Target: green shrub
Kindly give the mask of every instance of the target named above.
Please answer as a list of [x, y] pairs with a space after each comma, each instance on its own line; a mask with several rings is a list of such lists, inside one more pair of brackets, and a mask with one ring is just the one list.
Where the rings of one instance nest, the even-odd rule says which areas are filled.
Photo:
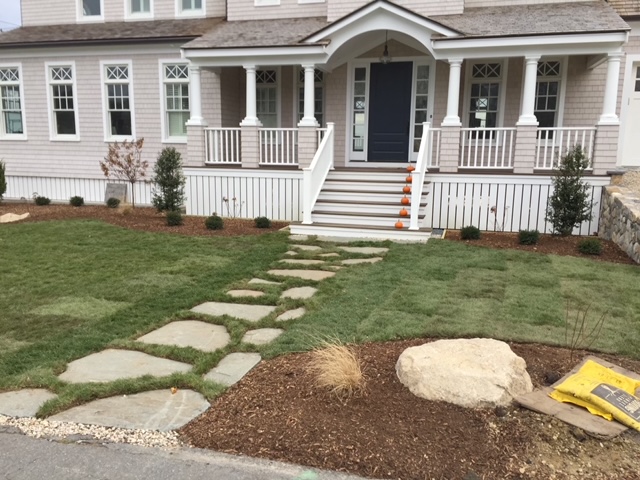
[[184, 189], [186, 180], [183, 174], [181, 156], [179, 152], [173, 147], [166, 147], [160, 154], [154, 167], [154, 176], [153, 181], [156, 185], [156, 189], [154, 189], [152, 202], [158, 211], [170, 211], [179, 210], [184, 202]]
[[117, 198], [112, 197], [107, 200], [106, 204], [108, 208], [112, 208], [113, 209], [118, 208], [120, 204], [120, 200]]
[[254, 220], [256, 228], [261, 228], [266, 229], [271, 227], [271, 222], [269, 218], [262, 216], [264, 217], [258, 217]]
[[222, 218], [220, 216], [216, 215], [212, 215], [212, 216], [206, 218], [205, 221], [205, 225], [207, 229], [212, 230], [220, 230], [224, 228], [224, 222]]
[[79, 196], [74, 196], [70, 198], [70, 205], [74, 206], [75, 207], [80, 207], [84, 205], [84, 201], [83, 197]]
[[476, 240], [480, 239], [481, 234], [480, 229], [474, 226], [467, 226], [461, 229], [461, 239], [466, 240]]
[[583, 240], [579, 242], [578, 247], [579, 252], [583, 254], [592, 255], [600, 255], [603, 249], [602, 242], [595, 238], [589, 238]]
[[0, 161], [0, 201], [2, 201], [3, 197], [3, 196], [6, 192], [7, 188], [6, 176], [6, 167], [3, 161]]
[[52, 201], [48, 198], [43, 196], [36, 196], [34, 199], [36, 205], [42, 206], [49, 205], [51, 202]]
[[167, 225], [170, 226], [179, 226], [183, 224], [184, 223], [182, 215], [180, 211], [175, 210], [173, 211], [168, 211], [166, 214]]
[[540, 236], [540, 232], [537, 230], [520, 230], [518, 238], [521, 245], [534, 245], [538, 243]]

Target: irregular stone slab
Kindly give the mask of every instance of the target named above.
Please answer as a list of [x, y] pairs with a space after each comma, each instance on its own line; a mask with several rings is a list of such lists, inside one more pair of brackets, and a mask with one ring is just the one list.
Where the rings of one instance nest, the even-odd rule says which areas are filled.
[[289, 240], [292, 241], [307, 241], [309, 237], [307, 236], [309, 235], [299, 234], [292, 234], [289, 236]]
[[335, 276], [335, 272], [329, 272], [321, 270], [277, 270], [269, 270], [268, 273], [275, 276], [281, 276], [299, 278], [307, 280], [320, 281]]
[[246, 297], [257, 298], [265, 295], [265, 293], [260, 291], [250, 290], [231, 290], [227, 292], [227, 296], [228, 295], [235, 298]]
[[279, 322], [294, 320], [300, 318], [306, 314], [306, 309], [303, 307], [301, 307], [296, 309], [290, 310], [283, 313], [276, 318], [276, 321]]
[[396, 372], [399, 379], [414, 395], [433, 401], [444, 401], [468, 408], [485, 408], [511, 404], [512, 398], [530, 392], [534, 389], [531, 380], [526, 370], [526, 362], [515, 354], [505, 342], [489, 339], [462, 339], [458, 340], [442, 340], [406, 349], [400, 356], [396, 365]]
[[159, 377], [170, 375], [179, 372], [187, 372], [191, 370], [192, 366], [188, 364], [156, 357], [140, 352], [121, 350], [108, 349], [74, 361], [68, 364], [67, 370], [57, 378], [70, 383], [90, 383], [109, 382], [121, 379], [134, 378], [146, 375], [151, 375]]
[[270, 343], [274, 340], [285, 331], [281, 329], [267, 328], [261, 329], [253, 330], [246, 332], [242, 339], [242, 342], [257, 345], [264, 345]]
[[257, 353], [231, 353], [222, 359], [217, 366], [205, 375], [204, 379], [216, 382], [226, 386], [230, 386], [236, 383], [241, 379], [256, 365], [261, 361], [261, 356]]
[[331, 253], [327, 253], [318, 255], [321, 257], [339, 257], [340, 255], [340, 254], [333, 252]]
[[252, 284], [272, 285], [281, 285], [281, 283], [279, 282], [275, 282], [261, 279], [257, 278], [253, 278], [247, 283]]
[[327, 266], [326, 268], [337, 271], [340, 270], [344, 268], [343, 266], [339, 266], [335, 265], [336, 266]]
[[137, 339], [137, 341], [149, 344], [168, 345], [182, 347], [191, 347], [198, 350], [206, 352], [212, 352], [228, 345], [231, 339], [229, 334], [224, 326], [210, 324], [205, 322], [193, 320], [172, 322]]
[[293, 256], [298, 255], [298, 252], [294, 251], [289, 251], [285, 252], [285, 255], [288, 255]]
[[322, 247], [310, 245], [306, 245], [294, 244], [295, 245], [290, 245], [294, 248], [295, 248], [306, 251], [317, 251], [322, 250]]
[[205, 314], [213, 316], [221, 316], [226, 315], [251, 322], [257, 322], [266, 317], [276, 309], [276, 306], [256, 305], [249, 305], [228, 303], [212, 302], [208, 302], [192, 308], [192, 312]]
[[192, 390], [179, 390], [173, 395], [170, 389], [145, 392], [133, 395], [125, 395], [97, 400], [68, 410], [49, 418], [49, 420], [136, 429], [167, 431], [178, 429], [208, 409], [210, 405], [202, 395]]
[[3, 223], [11, 223], [23, 220], [29, 217], [31, 213], [26, 213], [21, 215], [10, 213], [8, 213], [1, 216], [0, 217], [0, 224]]
[[292, 288], [283, 292], [281, 295], [281, 298], [302, 299], [306, 299], [310, 298], [317, 292], [317, 288], [310, 287], [302, 287]]
[[326, 263], [322, 260], [302, 259], [284, 259], [279, 261], [283, 263], [302, 265], [318, 265]]
[[373, 264], [383, 260], [383, 258], [379, 257], [372, 257], [374, 258], [352, 259], [346, 259], [341, 262], [342, 264], [346, 265], [367, 264]]
[[355, 247], [341, 246], [337, 248], [350, 253], [371, 254], [383, 254], [388, 252], [389, 248], [379, 247]]
[[31, 417], [35, 416], [40, 407], [46, 402], [58, 396], [45, 389], [24, 389], [22, 390], [0, 393], [0, 414], [13, 417]]

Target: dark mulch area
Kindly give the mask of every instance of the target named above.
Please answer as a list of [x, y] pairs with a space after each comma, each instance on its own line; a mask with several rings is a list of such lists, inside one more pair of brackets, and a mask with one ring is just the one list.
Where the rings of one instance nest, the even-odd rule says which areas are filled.
[[[239, 383], [214, 402], [210, 409], [181, 430], [183, 440], [198, 447], [295, 463], [318, 468], [337, 470], [374, 478], [407, 479], [426, 479], [607, 478], [640, 479], [640, 444], [628, 438], [602, 446], [598, 439], [576, 440], [567, 426], [555, 420], [515, 407], [503, 412], [465, 409], [451, 404], [427, 401], [414, 396], [397, 379], [394, 366], [403, 349], [430, 341], [424, 339], [355, 346], [368, 377], [367, 394], [342, 401], [315, 387], [305, 367], [310, 360], [309, 354], [289, 355], [262, 363]], [[512, 349], [525, 359], [534, 385], [540, 386], [549, 372], [567, 373], [577, 362], [577, 358], [570, 362], [569, 350], [545, 346], [513, 344]], [[640, 362], [606, 357], [635, 371], [640, 371]], [[589, 474], [577, 468], [586, 468], [588, 461], [594, 466]], [[624, 458], [613, 465], [608, 465], [608, 458]], [[609, 466], [615, 471], [611, 476], [606, 472]], [[564, 475], [572, 469], [578, 476]], [[566, 457], [567, 466], [559, 467]], [[620, 454], [614, 457], [610, 448]], [[578, 359], [586, 352], [579, 352]]]
[[445, 237], [448, 240], [464, 242], [470, 245], [481, 246], [498, 249], [513, 249], [525, 251], [566, 256], [572, 256], [616, 263], [631, 264], [637, 265], [632, 259], [613, 242], [601, 239], [603, 250], [602, 255], [586, 255], [578, 252], [578, 243], [588, 237], [573, 236], [565, 237], [546, 234], [541, 235], [537, 245], [519, 245], [517, 233], [493, 232], [482, 232], [480, 240], [461, 240], [459, 230], [448, 230]]
[[257, 235], [272, 232], [289, 225], [285, 222], [272, 222], [271, 228], [267, 229], [256, 228], [253, 220], [224, 218], [224, 230], [207, 230], [204, 224], [205, 217], [193, 216], [183, 216], [184, 225], [173, 227], [167, 226], [164, 214], [158, 213], [154, 208], [140, 207], [133, 208], [127, 207], [120, 207], [116, 209], [111, 209], [104, 206], [91, 206], [73, 207], [69, 205], [58, 205], [38, 206], [32, 203], [2, 203], [0, 207], [0, 216], [6, 213], [23, 214], [28, 212], [30, 216], [19, 223], [54, 220], [85, 219], [99, 220], [126, 228], [154, 232], [161, 232], [192, 236], [222, 236]]

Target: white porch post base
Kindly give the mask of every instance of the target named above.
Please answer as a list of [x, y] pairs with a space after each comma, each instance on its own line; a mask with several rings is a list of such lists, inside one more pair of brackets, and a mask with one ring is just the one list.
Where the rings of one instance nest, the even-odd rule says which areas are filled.
[[310, 166], [317, 151], [318, 147], [318, 129], [314, 126], [305, 126], [299, 123], [298, 136], [298, 162], [300, 170]]
[[260, 134], [258, 126], [246, 125], [241, 125], [241, 162], [242, 168], [258, 168], [260, 160]]
[[187, 123], [187, 157], [184, 161], [184, 166], [191, 167], [199, 167], [204, 165], [206, 160], [205, 143], [205, 131], [203, 126]]
[[617, 157], [618, 143], [620, 131], [620, 126], [617, 124], [599, 124], [597, 127], [592, 163], [594, 175], [606, 175], [608, 171], [617, 169]]
[[443, 123], [441, 127], [441, 141], [440, 148], [439, 171], [442, 173], [457, 173], [460, 160], [460, 148], [461, 128], [459, 124], [448, 126]]
[[516, 139], [513, 162], [513, 174], [534, 174], [536, 147], [536, 139], [538, 127], [537, 123], [530, 125], [517, 123]]

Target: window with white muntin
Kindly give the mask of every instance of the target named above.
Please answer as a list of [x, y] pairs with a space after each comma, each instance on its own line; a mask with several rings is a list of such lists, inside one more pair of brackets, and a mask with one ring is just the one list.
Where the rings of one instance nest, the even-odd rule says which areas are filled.
[[176, 0], [176, 10], [177, 16], [205, 16], [205, 0]]
[[105, 136], [108, 140], [117, 140], [128, 139], [135, 137], [133, 117], [133, 106], [131, 86], [131, 64], [114, 64], [112, 65], [104, 65], [105, 113], [105, 125], [106, 129]]
[[104, 10], [103, 0], [77, 0], [77, 19], [80, 21], [101, 21], [105, 18], [103, 14]]
[[186, 140], [187, 130], [186, 123], [190, 117], [189, 90], [189, 77], [188, 66], [185, 64], [164, 64], [163, 69], [164, 115], [164, 136], [165, 140], [173, 140], [182, 141]]
[[265, 128], [278, 128], [279, 124], [278, 105], [278, 74], [277, 70], [258, 70], [256, 73], [256, 97], [257, 117]]
[[[314, 115], [320, 127], [324, 125], [324, 86], [325, 74], [321, 71], [315, 68], [314, 75], [314, 98], [315, 102], [314, 109]], [[304, 117], [304, 86], [305, 74], [304, 69], [300, 69], [298, 75], [297, 81], [298, 85], [298, 99], [297, 103], [298, 109], [298, 122]]]
[[489, 62], [485, 63], [472, 63], [470, 67], [470, 81], [468, 111], [468, 128], [494, 128], [498, 127], [501, 99], [501, 92], [503, 76], [503, 67], [502, 63], [496, 62]]
[[24, 122], [23, 99], [22, 100], [21, 69], [17, 65], [10, 67], [0, 67], [0, 138], [7, 139], [24, 139], [26, 134]]
[[132, 19], [143, 18], [151, 18], [153, 15], [152, 7], [153, 9], [152, 0], [125, 0], [126, 4], [127, 12], [127, 17]]
[[78, 121], [76, 109], [74, 77], [74, 69], [73, 65], [49, 65], [47, 69], [48, 74], [49, 94], [50, 127], [51, 131], [51, 138], [55, 140], [74, 140], [78, 139]]
[[538, 65], [535, 106], [534, 113], [537, 119], [540, 128], [552, 128], [557, 126], [560, 97], [562, 73], [562, 66], [560, 61], [541, 61]]

